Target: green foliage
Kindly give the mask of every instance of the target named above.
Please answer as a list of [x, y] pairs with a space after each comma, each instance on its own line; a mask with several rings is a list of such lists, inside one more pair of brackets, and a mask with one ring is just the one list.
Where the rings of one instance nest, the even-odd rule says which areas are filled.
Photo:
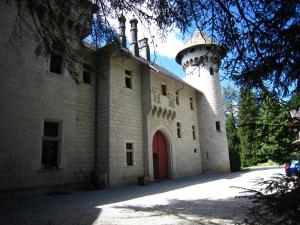
[[260, 178], [255, 181], [255, 185], [254, 189], [249, 189], [243, 188], [242, 197], [245, 197], [249, 199], [254, 203], [252, 207], [249, 208], [249, 214], [244, 218], [244, 223], [248, 225], [270, 225], [268, 224], [276, 225], [289, 224], [293, 225], [295, 224], [299, 224], [300, 218], [300, 181], [299, 176], [292, 176], [288, 177], [281, 174], [277, 174], [269, 179], [264, 179]]
[[239, 133], [241, 150], [242, 166], [246, 167], [254, 165], [258, 162], [257, 159], [258, 146], [257, 139], [257, 131], [256, 122], [258, 118], [259, 109], [257, 104], [255, 100], [255, 96], [249, 88], [241, 89], [241, 97], [239, 107]]
[[[299, 1], [292, 0], [287, 4], [286, 0], [271, 1], [251, 0], [253, 1], [231, 0], [206, 0], [190, 1], [174, 0], [170, 1], [152, 0], [96, 0], [92, 1], [84, 0], [74, 0], [70, 1], [54, 0], [5, 0], [7, 2], [16, 4], [18, 11], [15, 27], [22, 26], [30, 26], [29, 30], [34, 32], [41, 43], [49, 46], [53, 40], [59, 40], [71, 47], [69, 31], [75, 31], [79, 37], [84, 37], [90, 31], [93, 45], [97, 50], [105, 43], [115, 41], [118, 37], [109, 19], [117, 19], [121, 14], [130, 15], [135, 14], [149, 31], [151, 34], [154, 25], [159, 29], [162, 40], [170, 30], [177, 28], [184, 34], [188, 32], [195, 26], [205, 32], [224, 47], [228, 53], [223, 64], [225, 76], [235, 81], [239, 86], [257, 89], [270, 96], [285, 97], [300, 91], [299, 65], [300, 57], [300, 18]], [[26, 21], [27, 17], [24, 17], [23, 8], [27, 8], [30, 13], [32, 21]], [[72, 52], [65, 57], [72, 57]], [[31, 25], [34, 20], [34, 26]]]
[[258, 161], [263, 161], [269, 159], [281, 164], [290, 160], [292, 156], [291, 154], [297, 151], [296, 146], [292, 145], [292, 140], [294, 135], [295, 134], [288, 129], [288, 107], [282, 105], [270, 98], [266, 97], [263, 102], [258, 121], [257, 120], [258, 132], [258, 136], [259, 146], [257, 156]]
[[230, 163], [231, 171], [239, 171], [241, 168], [240, 149], [240, 141], [237, 132], [235, 117], [234, 117], [233, 113], [230, 113], [227, 118], [226, 121], [226, 127], [228, 143], [229, 155], [230, 159]]

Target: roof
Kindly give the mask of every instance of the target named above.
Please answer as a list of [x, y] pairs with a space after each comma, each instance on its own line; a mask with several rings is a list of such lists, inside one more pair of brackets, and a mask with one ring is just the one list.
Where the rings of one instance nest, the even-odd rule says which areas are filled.
[[[134, 55], [131, 53], [129, 49], [122, 47], [118, 46], [122, 52], [126, 54], [129, 57], [144, 64], [149, 66], [149, 68], [164, 76], [179, 82], [199, 92], [202, 92], [200, 91], [188, 83], [183, 79], [177, 75], [173, 73], [167, 69], [155, 63], [142, 58]], [[88, 40], [84, 40], [82, 43], [85, 48], [93, 50], [96, 50], [95, 46], [90, 42]], [[113, 46], [116, 47], [116, 45], [106, 45], [102, 47], [102, 49], [109, 48]]]
[[122, 48], [120, 49], [130, 57], [142, 63], [147, 65], [152, 69], [158, 73], [164, 76], [179, 82], [199, 92], [202, 92], [200, 91], [188, 83], [183, 79], [177, 75], [173, 73], [164, 67], [159, 65], [155, 63], [144, 59], [140, 57], [135, 56], [126, 48]]
[[218, 44], [205, 34], [197, 29], [196, 29], [192, 35], [190, 39], [188, 39], [188, 40], [183, 47], [178, 53], [175, 58], [177, 63], [180, 64], [181, 64], [181, 60], [185, 51], [192, 48], [196, 46], [205, 45], [214, 45], [218, 46]]

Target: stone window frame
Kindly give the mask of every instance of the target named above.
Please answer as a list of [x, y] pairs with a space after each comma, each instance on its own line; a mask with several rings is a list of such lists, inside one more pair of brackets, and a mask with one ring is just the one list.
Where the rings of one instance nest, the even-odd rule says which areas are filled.
[[177, 133], [177, 138], [182, 138], [182, 134], [181, 123], [179, 122], [176, 123]]
[[168, 89], [166, 84], [165, 83], [161, 83], [161, 89], [160, 87], [161, 93], [161, 95], [166, 96], [168, 96]]
[[[49, 66], [48, 64], [49, 72], [50, 72], [54, 74], [61, 75], [63, 76], [65, 73], [65, 68], [64, 57], [62, 48], [58, 47], [57, 48], [58, 44], [53, 43], [51, 46], [50, 54], [49, 59]], [[53, 64], [53, 61], [56, 61], [57, 59], [58, 56], [60, 59], [60, 70], [59, 72], [52, 68], [55, 64]]]
[[[125, 74], [124, 78], [125, 88], [130, 89], [132, 90], [134, 85], [133, 84], [133, 78], [132, 71], [127, 69], [125, 69], [124, 74]], [[129, 80], [129, 84], [128, 82]]]
[[[59, 169], [60, 167], [61, 160], [62, 146], [62, 138], [63, 122], [62, 120], [52, 119], [44, 119], [43, 122], [42, 142], [41, 157], [41, 165], [42, 169], [48, 170], [52, 170]], [[45, 145], [46, 142], [57, 142], [57, 147], [56, 166], [50, 166], [43, 163], [47, 163], [44, 161], [46, 156], [45, 157], [46, 152]], [[58, 126], [57, 135], [45, 135], [45, 124], [47, 123], [56, 123]]]
[[[90, 65], [86, 63], [83, 63], [82, 70], [82, 81], [83, 83], [91, 85], [92, 83], [92, 70]], [[84, 76], [87, 75], [88, 75], [88, 79], [86, 80], [85, 80]]]
[[[135, 166], [135, 159], [134, 142], [132, 141], [126, 141], [125, 144], [125, 164], [128, 168], [129, 167]], [[131, 161], [133, 162], [129, 163], [128, 158], [128, 153], [131, 154], [132, 159]], [[129, 147], [130, 144], [131, 146], [131, 148], [127, 148]]]
[[194, 125], [192, 125], [192, 134], [193, 140], [196, 140], [197, 139], [196, 134], [196, 126]]

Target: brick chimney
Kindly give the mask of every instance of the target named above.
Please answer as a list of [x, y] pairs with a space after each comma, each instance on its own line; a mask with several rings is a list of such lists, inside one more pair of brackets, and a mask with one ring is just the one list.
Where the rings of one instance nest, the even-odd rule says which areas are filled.
[[126, 19], [122, 13], [121, 15], [118, 19], [119, 23], [119, 31], [120, 43], [121, 47], [122, 47], [126, 48], [126, 37], [125, 33], [126, 25], [125, 26]]
[[150, 51], [148, 43], [148, 38], [144, 38], [139, 41], [141, 52], [141, 57], [142, 57], [148, 61], [150, 61]]
[[135, 18], [134, 18], [130, 20], [131, 28], [130, 33], [131, 31], [131, 40], [130, 51], [131, 51], [133, 55], [138, 56], [139, 56], [139, 52], [137, 38], [137, 28], [138, 20]]

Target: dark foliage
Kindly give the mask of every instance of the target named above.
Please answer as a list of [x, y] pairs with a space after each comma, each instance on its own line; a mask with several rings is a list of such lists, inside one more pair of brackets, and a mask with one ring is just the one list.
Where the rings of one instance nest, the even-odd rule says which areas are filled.
[[[70, 1], [54, 0], [7, 0], [7, 2], [15, 3], [19, 11], [16, 25], [29, 25], [28, 21], [24, 23], [24, 18], [22, 13], [24, 8], [28, 8], [35, 26], [30, 26], [30, 30], [35, 32], [39, 40], [47, 47], [51, 46], [52, 41], [58, 39], [70, 47], [68, 31], [65, 27], [72, 28], [82, 39], [88, 31], [92, 31], [92, 44], [98, 49], [102, 44], [116, 40], [117, 36], [108, 19], [112, 18], [116, 19], [122, 14], [134, 14], [148, 27], [154, 23], [160, 30], [161, 37], [175, 27], [179, 28], [184, 35], [194, 24], [201, 30], [205, 32], [215, 40], [224, 46], [228, 53], [223, 65], [225, 69], [225, 77], [232, 79], [239, 85], [243, 87], [250, 87], [261, 90], [265, 94], [274, 97], [286, 97], [299, 92], [300, 88], [300, 2], [296, 0], [290, 0], [287, 5], [286, 0], [268, 1], [254, 0], [250, 1], [232, 0], [207, 0], [191, 1], [173, 0], [169, 1], [153, 0], [96, 0], [92, 1], [84, 0], [74, 0]], [[72, 58], [75, 54], [71, 51], [66, 51], [65, 55]]]
[[249, 212], [244, 220], [244, 224], [253, 225], [266, 225], [273, 224], [271, 225], [293, 224], [300, 224], [300, 181], [299, 176], [286, 176], [281, 174], [277, 174], [269, 179], [264, 179], [260, 178], [255, 181], [255, 189], [251, 189], [241, 188], [243, 189], [241, 198], [242, 197], [250, 199], [254, 203], [252, 207], [249, 208]]

